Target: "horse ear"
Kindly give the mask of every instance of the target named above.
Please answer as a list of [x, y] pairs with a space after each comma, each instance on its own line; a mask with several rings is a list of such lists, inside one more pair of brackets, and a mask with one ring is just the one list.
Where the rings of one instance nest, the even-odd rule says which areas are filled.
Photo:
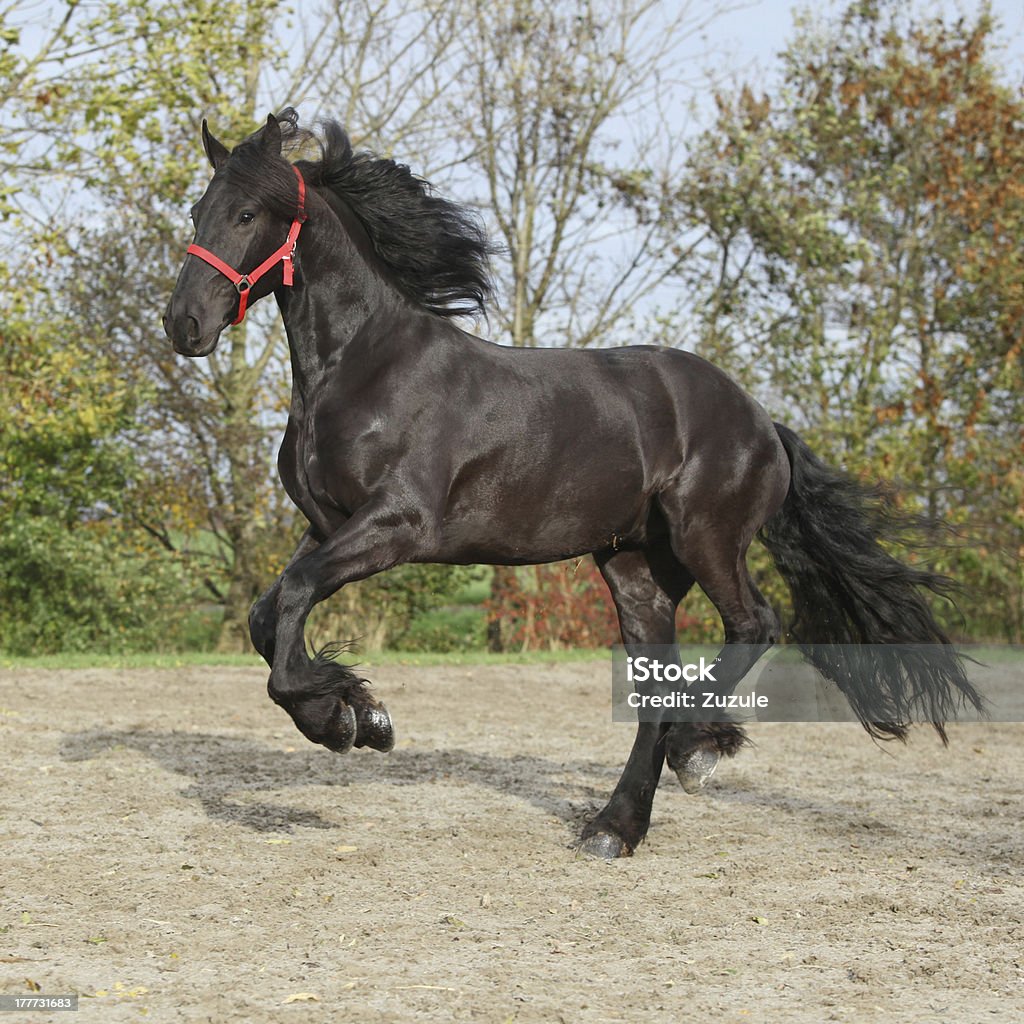
[[279, 123], [277, 119], [273, 114], [269, 114], [265, 125], [261, 132], [263, 149], [270, 152], [274, 155], [280, 155], [282, 144], [282, 135]]
[[209, 132], [207, 122], [205, 118], [202, 123], [202, 138], [204, 150], [212, 167], [217, 171], [229, 157], [229, 153], [226, 147]]

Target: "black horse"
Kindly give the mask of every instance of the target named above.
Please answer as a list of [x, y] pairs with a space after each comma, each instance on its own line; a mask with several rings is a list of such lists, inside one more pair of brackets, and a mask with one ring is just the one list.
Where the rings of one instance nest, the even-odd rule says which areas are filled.
[[[536, 564], [592, 552], [615, 601], [624, 643], [672, 644], [676, 607], [696, 581], [722, 615], [726, 641], [715, 676], [721, 692], [731, 692], [760, 654], [779, 639], [780, 623], [748, 573], [745, 553], [758, 532], [792, 591], [796, 620], [791, 631], [809, 659], [839, 684], [870, 733], [902, 738], [916, 705], [938, 726], [964, 700], [981, 703], [922, 595], [949, 592], [948, 579], [895, 561], [879, 544], [892, 518], [873, 493], [824, 464], [721, 371], [693, 354], [646, 345], [596, 351], [504, 348], [461, 331], [450, 318], [482, 309], [489, 290], [487, 239], [470, 213], [436, 195], [404, 165], [353, 150], [341, 127], [327, 123], [319, 140], [320, 160], [288, 161], [282, 145], [313, 141], [289, 108], [229, 152], [203, 125], [203, 144], [216, 174], [192, 213], [196, 233], [163, 320], [177, 353], [205, 357], [250, 302], [274, 292], [290, 345], [293, 392], [279, 463], [283, 486], [310, 523], [292, 559], [250, 613], [251, 640], [270, 666], [269, 693], [310, 740], [342, 753], [354, 745], [390, 750], [394, 739], [389, 715], [358, 676], [322, 652], [309, 658], [303, 628], [312, 608], [344, 585], [406, 562]], [[641, 722], [625, 770], [608, 804], [583, 829], [582, 849], [607, 857], [631, 854], [647, 833], [655, 789], [666, 758], [688, 792], [700, 788], [722, 755], [733, 755], [746, 739], [734, 723]], [[879, 664], [846, 672], [837, 644], [922, 644], [893, 673]]]

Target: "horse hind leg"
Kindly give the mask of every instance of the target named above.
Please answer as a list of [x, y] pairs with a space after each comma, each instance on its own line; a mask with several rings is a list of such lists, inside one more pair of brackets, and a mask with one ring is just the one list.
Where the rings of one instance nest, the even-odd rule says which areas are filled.
[[[692, 576], [677, 562], [665, 542], [645, 550], [606, 551], [596, 554], [595, 558], [615, 602], [624, 643], [672, 644], [675, 640], [675, 610], [693, 583]], [[631, 855], [647, 834], [655, 794], [665, 759], [664, 742], [668, 726], [658, 722], [640, 722], [631, 752], [618, 783], [606, 806], [584, 827], [578, 847], [580, 852], [607, 859]]]
[[[726, 645], [716, 658], [714, 693], [730, 695], [757, 661], [779, 638], [779, 625], [775, 614], [750, 577], [742, 554], [731, 566], [723, 565], [720, 572], [706, 572], [703, 559], [699, 560], [697, 579], [722, 617]], [[700, 791], [712, 777], [723, 758], [735, 756], [749, 741], [743, 728], [727, 720], [697, 723], [676, 722], [666, 736], [666, 759], [685, 792], [692, 795]]]
[[[778, 640], [780, 628], [776, 615], [749, 575], [746, 563], [747, 548], [757, 525], [731, 523], [728, 517], [700, 522], [693, 517], [673, 516], [667, 512], [672, 531], [672, 548], [720, 613], [725, 631], [725, 646], [716, 658], [714, 693], [730, 695], [763, 653]], [[709, 781], [723, 758], [735, 756], [748, 741], [743, 728], [730, 721], [710, 722], [677, 722], [671, 725], [665, 739], [666, 759], [686, 793], [695, 794]]]

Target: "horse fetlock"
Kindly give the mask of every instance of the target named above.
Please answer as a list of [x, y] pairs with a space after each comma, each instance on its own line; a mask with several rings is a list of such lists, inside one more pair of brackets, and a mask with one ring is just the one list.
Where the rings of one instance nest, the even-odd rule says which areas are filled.
[[358, 729], [356, 715], [352, 707], [336, 695], [330, 694], [297, 700], [281, 699], [271, 692], [272, 698], [289, 713], [298, 729], [311, 741], [338, 753], [345, 753], [355, 744]]
[[[277, 673], [272, 673], [268, 685], [268, 693], [274, 701], [288, 712], [301, 732], [311, 741], [325, 746], [334, 751], [344, 753], [352, 747], [368, 747], [386, 752], [394, 747], [394, 731], [391, 717], [385, 706], [371, 695], [365, 681], [355, 677], [343, 666], [316, 660], [315, 665], [321, 692], [290, 692], [282, 688]], [[326, 686], [324, 676], [329, 674], [338, 676], [329, 680], [330, 686]]]
[[666, 739], [666, 760], [670, 769], [674, 771], [685, 792], [692, 794], [699, 792], [713, 776], [723, 757], [733, 757], [748, 741], [746, 735], [740, 727], [731, 723], [711, 723], [694, 726], [688, 723], [678, 723], [669, 730]]

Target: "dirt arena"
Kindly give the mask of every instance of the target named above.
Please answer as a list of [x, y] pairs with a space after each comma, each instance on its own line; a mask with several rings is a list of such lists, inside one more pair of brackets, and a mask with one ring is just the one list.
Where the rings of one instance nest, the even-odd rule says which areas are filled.
[[610, 667], [590, 664], [441, 668], [386, 666], [369, 673], [394, 716], [399, 743], [389, 756], [360, 750], [341, 757], [307, 744], [265, 694], [261, 667], [160, 670], [0, 670], [0, 727], [4, 754], [0, 992], [80, 995], [80, 1013], [4, 1013], [4, 1021], [503, 1022], [951, 1022], [1024, 1020], [1023, 725], [954, 725], [947, 751], [929, 729], [917, 728], [908, 747], [875, 745], [856, 725], [756, 725], [755, 747], [721, 768], [703, 794], [687, 797], [669, 773], [663, 779], [649, 839], [634, 858], [609, 863], [574, 857], [568, 846], [582, 822], [611, 792], [631, 742], [632, 727], [610, 721]]

